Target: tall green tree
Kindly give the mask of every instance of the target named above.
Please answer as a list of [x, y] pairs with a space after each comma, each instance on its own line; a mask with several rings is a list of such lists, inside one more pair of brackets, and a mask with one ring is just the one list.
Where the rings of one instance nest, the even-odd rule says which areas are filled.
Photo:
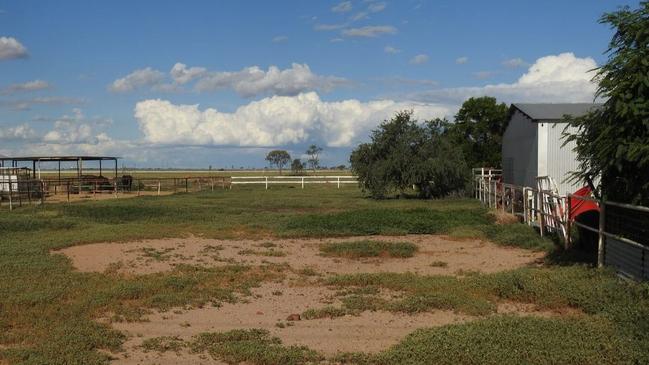
[[603, 106], [580, 118], [568, 118], [569, 124], [576, 131], [572, 132], [567, 128], [564, 130], [565, 144], [574, 140], [580, 168], [572, 175], [575, 179], [586, 182], [594, 188], [596, 194], [610, 200], [645, 205], [649, 205], [649, 2], [643, 0], [637, 9], [623, 8], [618, 11], [604, 14], [599, 23], [609, 24], [615, 31], [607, 50], [608, 58], [607, 62], [597, 69], [595, 79], [598, 83], [597, 96], [606, 100]]
[[496, 98], [485, 96], [467, 99], [456, 115], [454, 123], [447, 126], [447, 132], [453, 142], [460, 146], [464, 154], [467, 164], [471, 167], [501, 167], [501, 159], [502, 137], [507, 126], [508, 118], [508, 106], [504, 103], [498, 103]]
[[275, 165], [279, 170], [279, 173], [281, 176], [283, 167], [288, 164], [291, 160], [291, 156], [287, 151], [283, 150], [273, 150], [268, 153], [265, 159], [268, 161], [271, 166]]
[[311, 144], [305, 153], [308, 155], [307, 162], [311, 168], [312, 168], [314, 173], [319, 166], [320, 162], [319, 156], [323, 149], [314, 144]]
[[420, 124], [412, 118], [412, 113], [404, 111], [396, 114], [392, 119], [381, 124], [371, 135], [371, 142], [359, 145], [350, 155], [351, 169], [358, 177], [361, 188], [375, 198], [383, 198], [392, 193], [405, 191], [414, 185], [421, 197], [442, 197], [464, 188], [468, 177], [468, 169], [461, 152], [443, 133], [438, 123], [432, 122]]

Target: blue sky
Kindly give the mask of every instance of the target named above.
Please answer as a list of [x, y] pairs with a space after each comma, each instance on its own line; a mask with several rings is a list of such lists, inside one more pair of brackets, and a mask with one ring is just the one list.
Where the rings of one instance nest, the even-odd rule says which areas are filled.
[[296, 158], [313, 142], [324, 147], [324, 165], [346, 164], [350, 150], [367, 139], [368, 131], [400, 109], [413, 109], [419, 118], [452, 117], [463, 100], [471, 96], [492, 95], [505, 102], [592, 102], [594, 89], [588, 71], [605, 61], [604, 51], [613, 32], [607, 26], [596, 23], [601, 14], [623, 5], [637, 6], [637, 2], [609, 1], [380, 1], [354, 0], [342, 1], [0, 1], [0, 154], [14, 155], [85, 153], [123, 156], [126, 165], [172, 167], [198, 167], [263, 166], [268, 149], [285, 148]]

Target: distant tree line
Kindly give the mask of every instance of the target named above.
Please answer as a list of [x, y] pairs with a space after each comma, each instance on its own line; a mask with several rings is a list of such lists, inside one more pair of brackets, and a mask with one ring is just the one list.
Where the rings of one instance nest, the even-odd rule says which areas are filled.
[[[315, 173], [317, 169], [321, 168], [320, 161], [320, 154], [322, 153], [323, 149], [312, 143], [308, 148], [305, 153], [307, 157], [306, 162], [302, 162], [300, 158], [292, 159], [287, 150], [271, 150], [266, 156], [265, 160], [269, 163], [270, 167], [277, 167], [281, 176], [284, 167], [290, 165], [292, 175], [303, 175], [305, 171], [308, 167]], [[338, 169], [344, 169], [345, 165], [341, 165], [334, 168]]]

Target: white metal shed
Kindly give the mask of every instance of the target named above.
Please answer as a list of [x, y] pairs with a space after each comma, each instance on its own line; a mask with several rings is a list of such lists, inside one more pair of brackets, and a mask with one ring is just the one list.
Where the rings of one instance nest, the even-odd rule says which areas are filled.
[[564, 141], [561, 137], [566, 124], [562, 122], [565, 115], [570, 115], [574, 117], [582, 116], [600, 104], [585, 103], [573, 104], [532, 104], [516, 103], [511, 105], [509, 122], [502, 141], [502, 156], [503, 178], [504, 182], [521, 186], [536, 187], [536, 176], [550, 176], [556, 183], [560, 195], [572, 193], [582, 186], [568, 182], [569, 173], [576, 170], [578, 166], [573, 142], [563, 146]]

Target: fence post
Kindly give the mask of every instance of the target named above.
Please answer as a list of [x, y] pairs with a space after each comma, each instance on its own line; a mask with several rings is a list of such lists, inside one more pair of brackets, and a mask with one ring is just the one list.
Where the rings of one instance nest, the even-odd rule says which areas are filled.
[[115, 181], [114, 184], [114, 191], [115, 197], [117, 200], [118, 196], [118, 192], [117, 181]]
[[45, 184], [41, 179], [40, 183], [41, 189], [41, 206], [44, 206], [45, 196]]
[[340, 177], [338, 177], [337, 180], [337, 186], [339, 190], [340, 187]]
[[605, 201], [602, 199], [600, 202], [600, 214], [599, 218], [598, 241], [598, 255], [597, 266], [601, 268], [604, 264], [605, 237], [603, 233], [605, 230], [605, 213], [606, 215]]
[[141, 181], [138, 181], [137, 184], [137, 196], [140, 196], [140, 185]]
[[268, 178], [266, 175], [265, 180], [265, 188], [267, 191], [268, 187]]
[[214, 191], [214, 181], [213, 177], [210, 178], [211, 186], [211, 191]]
[[158, 186], [157, 193], [158, 197], [160, 195], [161, 187], [161, 182], [162, 181], [158, 180]]
[[70, 182], [68, 179], [67, 184], [67, 202], [70, 203]]
[[544, 206], [543, 201], [543, 192], [541, 191], [540, 190], [536, 196], [537, 201], [536, 206], [536, 212], [539, 216], [539, 226], [541, 234], [541, 237], [543, 237], [544, 225], [545, 221], [545, 217], [544, 213], [545, 209], [542, 207]]
[[303, 176], [301, 179], [301, 188], [304, 189], [304, 180], [305, 180]]
[[185, 178], [185, 182], [186, 192], [188, 192], [188, 178]]
[[523, 187], [522, 191], [523, 197], [523, 211], [524, 221], [527, 225], [528, 223], [527, 202], [527, 191], [526, 187]]
[[9, 182], [9, 210], [12, 211], [13, 209], [12, 194], [13, 196], [13, 186], [12, 188], [13, 183], [10, 175], [8, 180]]
[[486, 205], [487, 207], [491, 207], [491, 182], [489, 178], [485, 183], [485, 193]]
[[566, 198], [566, 208], [565, 217], [566, 231], [565, 248], [566, 250], [570, 248], [571, 244], [571, 208], [572, 210], [571, 201], [571, 194], [568, 194]]

